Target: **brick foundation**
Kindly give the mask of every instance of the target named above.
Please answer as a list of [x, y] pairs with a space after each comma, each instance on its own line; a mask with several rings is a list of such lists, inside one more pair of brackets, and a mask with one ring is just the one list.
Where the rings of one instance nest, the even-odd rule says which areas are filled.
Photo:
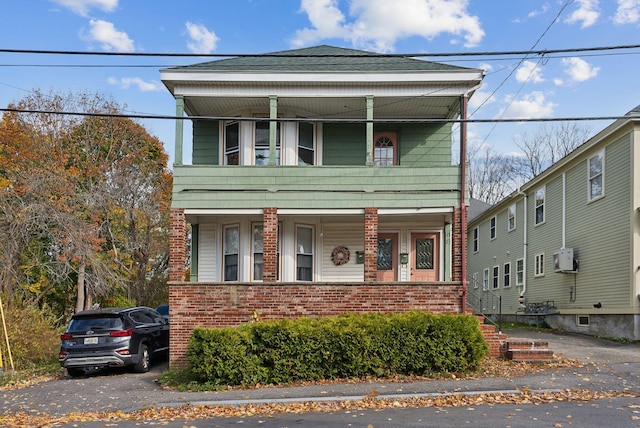
[[374, 283], [338, 284], [316, 283], [311, 284], [291, 283], [245, 283], [241, 284], [171, 283], [169, 289], [169, 299], [171, 310], [170, 365], [171, 370], [187, 367], [186, 349], [192, 330], [196, 327], [213, 327], [236, 326], [250, 321], [252, 314], [256, 313], [261, 320], [337, 315], [345, 313], [402, 313], [414, 309], [437, 313], [462, 313], [461, 300], [462, 286], [459, 282], [439, 283]]

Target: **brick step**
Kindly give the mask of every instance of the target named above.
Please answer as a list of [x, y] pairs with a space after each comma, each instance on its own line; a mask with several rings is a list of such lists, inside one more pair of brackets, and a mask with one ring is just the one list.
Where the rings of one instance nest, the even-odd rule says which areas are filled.
[[548, 349], [549, 347], [548, 342], [539, 340], [529, 339], [513, 338], [509, 338], [509, 340], [505, 342], [505, 346], [506, 346], [508, 350], [517, 350], [540, 349]]
[[553, 352], [549, 349], [518, 349], [514, 350], [507, 350], [505, 354], [506, 359], [519, 362], [548, 362], [553, 360], [554, 356]]

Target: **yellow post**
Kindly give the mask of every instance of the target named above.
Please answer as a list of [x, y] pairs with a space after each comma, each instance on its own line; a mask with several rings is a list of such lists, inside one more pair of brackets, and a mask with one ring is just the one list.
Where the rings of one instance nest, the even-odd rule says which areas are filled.
[[[0, 312], [3, 328], [4, 333], [7, 347], [7, 351], [9, 358], [11, 369], [14, 370], [14, 366], [10, 345], [8, 334], [6, 324], [3, 307], [1, 295], [0, 297]], [[1, 362], [1, 357], [0, 360]]]

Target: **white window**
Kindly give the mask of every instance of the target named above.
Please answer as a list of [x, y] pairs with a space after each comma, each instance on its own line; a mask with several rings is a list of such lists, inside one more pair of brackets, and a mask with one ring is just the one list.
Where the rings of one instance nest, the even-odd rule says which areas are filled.
[[472, 284], [474, 289], [477, 289], [479, 286], [479, 274], [478, 272], [474, 272], [472, 275]]
[[518, 259], [516, 262], [516, 285], [522, 285], [524, 281], [524, 259]]
[[601, 151], [588, 159], [589, 191], [589, 201], [602, 197], [604, 194], [604, 151]]
[[535, 257], [535, 266], [534, 275], [537, 276], [543, 276], [544, 274], [544, 255], [542, 252], [541, 254], [537, 254]]
[[[253, 259], [253, 279], [258, 281], [263, 279], [264, 236], [263, 233], [264, 228], [262, 223], [257, 223], [253, 225], [252, 232], [252, 245], [253, 251], [252, 255]], [[279, 279], [280, 242], [281, 242], [280, 235], [280, 226], [278, 229], [278, 234], [277, 265], [276, 278]]]
[[239, 148], [240, 144], [239, 133], [239, 122], [235, 121], [225, 122], [224, 147], [225, 165], [239, 165]]
[[479, 231], [478, 227], [475, 227], [473, 230], [473, 252], [476, 253], [479, 251]]
[[508, 216], [508, 231], [513, 231], [516, 227], [516, 205], [515, 203], [511, 205], [510, 205], [507, 210]]
[[496, 224], [497, 220], [495, 216], [490, 219], [490, 239], [495, 239], [496, 237]]
[[483, 290], [486, 291], [489, 289], [489, 270], [487, 267], [483, 272]]
[[543, 223], [545, 220], [545, 187], [541, 187], [536, 191], [535, 196], [535, 224], [537, 225]]
[[315, 165], [315, 123], [301, 122], [298, 125], [298, 165]]
[[499, 288], [499, 266], [494, 266], [493, 268], [492, 287], [495, 289]]
[[301, 281], [313, 281], [313, 246], [314, 242], [313, 237], [313, 228], [308, 226], [296, 226], [296, 280]]
[[239, 228], [236, 224], [235, 226], [226, 226], [224, 230], [224, 240], [223, 244], [224, 252], [224, 265], [223, 269], [224, 273], [224, 281], [238, 281], [239, 242]]
[[[254, 126], [255, 132], [254, 148], [255, 158], [255, 165], [268, 165], [270, 156], [270, 122], [266, 121], [262, 122], [255, 122]], [[276, 165], [280, 165], [280, 157], [281, 153], [280, 146], [280, 122], [277, 122], [276, 141], [276, 152], [275, 156], [276, 160]]]
[[509, 262], [504, 264], [503, 271], [503, 286], [506, 287], [510, 287], [511, 285], [511, 263]]

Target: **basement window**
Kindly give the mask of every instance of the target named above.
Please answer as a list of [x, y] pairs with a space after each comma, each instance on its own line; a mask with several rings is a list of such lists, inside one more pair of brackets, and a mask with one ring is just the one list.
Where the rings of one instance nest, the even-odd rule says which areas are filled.
[[577, 315], [577, 325], [580, 327], [587, 327], [591, 324], [590, 323], [589, 315]]

